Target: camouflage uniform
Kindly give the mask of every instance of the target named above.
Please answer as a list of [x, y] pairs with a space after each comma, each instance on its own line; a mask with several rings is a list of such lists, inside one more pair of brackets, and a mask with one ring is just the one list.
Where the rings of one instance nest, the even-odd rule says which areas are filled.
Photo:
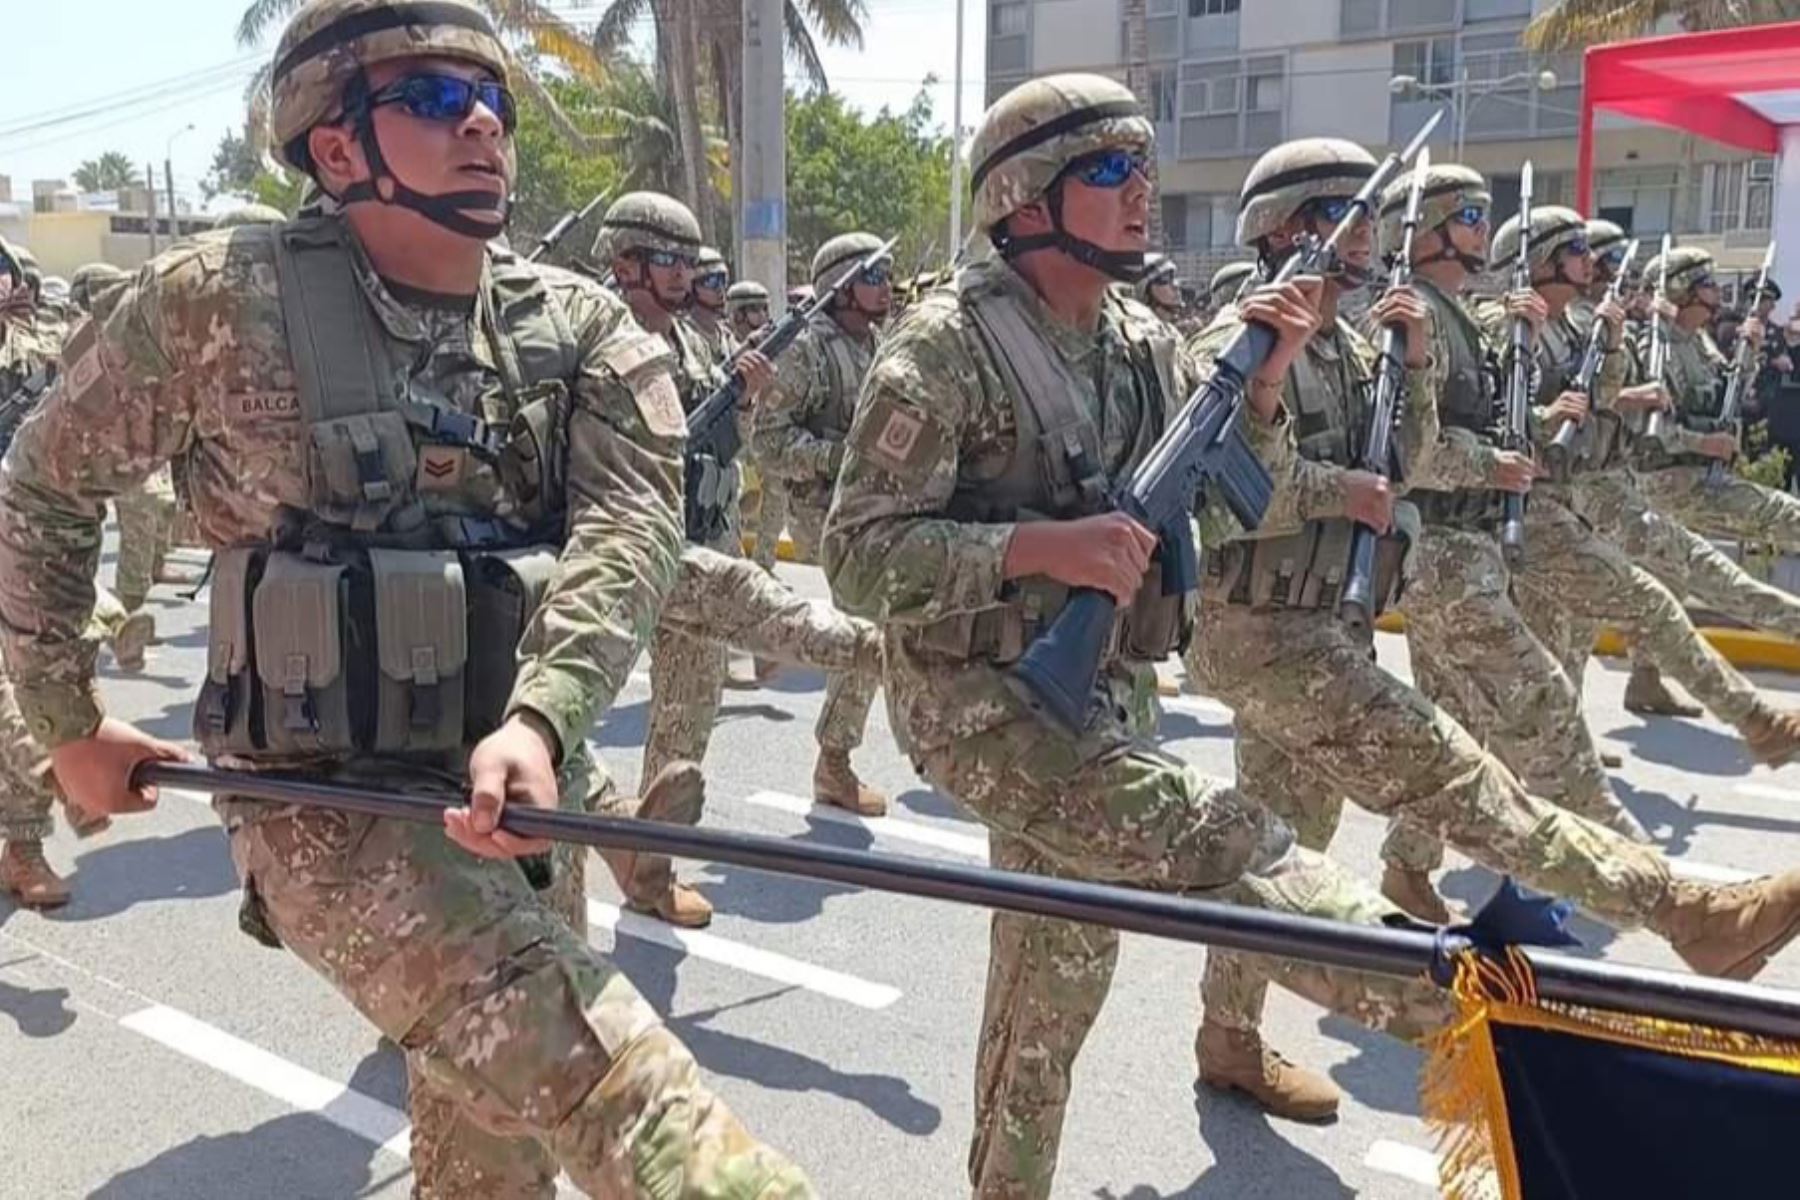
[[[1189, 669], [1235, 713], [1238, 790], [1291, 822], [1302, 845], [1322, 853], [1332, 840], [1344, 796], [1376, 812], [1403, 815], [1411, 828], [1434, 830], [1480, 863], [1582, 905], [1609, 922], [1630, 928], [1646, 924], [1669, 889], [1669, 870], [1659, 854], [1535, 796], [1430, 699], [1379, 667], [1368, 640], [1353, 633], [1335, 611], [1348, 554], [1350, 522], [1343, 518], [1339, 483], [1351, 449], [1366, 428], [1376, 349], [1342, 320], [1315, 336], [1288, 375], [1284, 396], [1305, 470], [1299, 521], [1283, 526], [1265, 520], [1254, 533], [1210, 551], [1199, 638], [1188, 652]], [[1288, 171], [1308, 170], [1309, 183], [1289, 188], [1272, 226], [1313, 196], [1349, 195], [1375, 165], [1365, 151], [1328, 139], [1312, 139], [1270, 151]], [[1204, 990], [1207, 1022], [1252, 1029], [1259, 1020], [1267, 979], [1237, 954], [1209, 952]], [[1440, 435], [1435, 405], [1447, 353], [1408, 376], [1396, 446], [1405, 478], [1429, 476], [1427, 457]], [[1204, 368], [1242, 326], [1230, 309], [1190, 347]], [[1395, 561], [1417, 525], [1417, 514], [1403, 501], [1395, 512], [1400, 536], [1386, 539]], [[1395, 565], [1378, 574], [1377, 603], [1398, 583]], [[1334, 180], [1323, 173], [1333, 161], [1346, 172]]]
[[[745, 528], [753, 540], [752, 557], [764, 570], [772, 571], [778, 555], [778, 545], [786, 523], [787, 505], [784, 490], [765, 479], [752, 446], [747, 448], [745, 467], [746, 491], [743, 515]], [[753, 281], [737, 281], [727, 290], [726, 309], [734, 341], [744, 345], [754, 344], [767, 324], [770, 299], [766, 288]], [[749, 319], [756, 308], [762, 309], [762, 325], [749, 325]], [[752, 475], [756, 482], [754, 504], [749, 494]]]
[[[1081, 496], [1140, 461], [1190, 379], [1158, 322], [1130, 302], [1107, 297], [1096, 333], [1064, 326], [1009, 264], [983, 259], [906, 310], [884, 342], [864, 387], [824, 538], [825, 566], [840, 604], [883, 625], [889, 716], [903, 748], [925, 779], [973, 811], [989, 828], [992, 862], [1001, 867], [1139, 886], [1368, 923], [1393, 914], [1392, 906], [1334, 864], [1295, 845], [1292, 829], [1246, 797], [1148, 744], [1131, 718], [1139, 666], [1117, 655], [1103, 663], [1095, 723], [1079, 737], [1056, 732], [1029, 715], [1007, 685], [1003, 667], [1053, 612], [1060, 585], [1041, 577], [1005, 580], [1002, 563], [1022, 507], [1051, 519], [1081, 513]], [[1107, 994], [1118, 947], [1114, 932], [1072, 923], [1003, 913], [995, 914], [976, 1085], [976, 1127], [969, 1168], [977, 1197], [1049, 1196], [1075, 1057]], [[1022, 84], [991, 108], [974, 143], [977, 227], [986, 229], [1042, 192], [1073, 157], [1107, 145], [1149, 149], [1149, 123], [1118, 112], [1132, 101], [1121, 85], [1095, 76], [1063, 75]], [[1422, 982], [1383, 980], [1286, 961], [1270, 962], [1278, 981], [1334, 1009], [1402, 1036], [1418, 1035], [1444, 1019], [1444, 998]], [[1172, 643], [1180, 603], [1147, 580], [1145, 605], [1159, 615], [1127, 641], [1149, 655]], [[1038, 347], [1040, 362], [989, 349], [989, 335]], [[1040, 443], [1045, 404], [1077, 422]], [[1061, 118], [1053, 144], [1016, 137]], [[1018, 371], [1058, 386], [1032, 390]], [[1252, 421], [1256, 442], [1271, 442], [1268, 428]]]
[[[289, 546], [299, 520], [325, 533], [333, 515], [364, 530], [423, 517], [434, 538], [527, 526], [537, 497], [563, 511], [555, 573], [525, 628], [506, 714], [530, 713], [561, 745], [564, 803], [587, 808], [608, 786], [584, 748], [586, 731], [618, 692], [674, 576], [679, 550], [680, 416], [661, 353], [614, 298], [577, 276], [488, 251], [483, 309], [399, 300], [375, 273], [346, 225], [330, 217], [192, 238], [152, 263], [102, 323], [86, 324], [66, 349], [63, 379], [16, 445], [0, 487], [0, 610], [21, 704], [34, 733], [51, 746], [88, 735], [102, 716], [79, 618], [91, 608], [103, 502], [177, 455], [187, 463], [199, 525], [213, 547]], [[434, 826], [226, 798], [217, 803], [249, 900], [275, 935], [408, 1052], [417, 1194], [552, 1195], [558, 1164], [587, 1192], [754, 1197], [812, 1194], [797, 1170], [754, 1141], [700, 1079], [695, 1062], [623, 976], [535, 893], [518, 864], [467, 855]], [[442, 748], [396, 757], [366, 749], [333, 716], [329, 650], [300, 651], [328, 618], [298, 606], [330, 591], [296, 585], [287, 619], [258, 624], [256, 650], [298, 669], [303, 706], [279, 703], [292, 689], [276, 686], [269, 720], [256, 727], [224, 697], [252, 684], [233, 640], [250, 585], [225, 563], [213, 581], [213, 664], [196, 723], [213, 756], [248, 766], [304, 766], [313, 776], [401, 788], [454, 788], [464, 777], [469, 743], [443, 710], [414, 709], [408, 732]], [[470, 7], [448, 22], [442, 5], [368, 32], [362, 23], [382, 0], [326, 0], [303, 7], [283, 34], [273, 86], [277, 146], [339, 110], [346, 78], [371, 63], [434, 54], [473, 60], [504, 77], [504, 54], [486, 19]], [[391, 408], [307, 427], [309, 400], [309, 374], [334, 365], [308, 342], [289, 350], [296, 297], [287, 270], [330, 273], [349, 287], [371, 377], [399, 381], [415, 426]], [[451, 431], [479, 440], [481, 428], [445, 414], [490, 420], [502, 431], [532, 401], [567, 473], [567, 490], [530, 494]], [[271, 553], [254, 594], [286, 595], [284, 578], [310, 579], [302, 556]], [[349, 459], [334, 436], [376, 430], [378, 450]], [[560, 897], [579, 898], [578, 857], [561, 856]], [[549, 304], [564, 318], [548, 342], [501, 340], [540, 336]], [[267, 636], [301, 639], [293, 656], [266, 650]], [[360, 487], [362, 465], [380, 470], [385, 488]], [[434, 687], [439, 675], [413, 675], [410, 689]]]
[[158, 468], [143, 485], [120, 494], [113, 504], [119, 527], [118, 554], [115, 565], [114, 592], [129, 612], [141, 607], [161, 571], [174, 529], [177, 513], [176, 499], [169, 468]]

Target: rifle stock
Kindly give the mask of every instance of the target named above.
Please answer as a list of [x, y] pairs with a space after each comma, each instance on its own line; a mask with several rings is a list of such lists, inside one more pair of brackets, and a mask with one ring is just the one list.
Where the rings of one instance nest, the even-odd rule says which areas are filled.
[[[1650, 315], [1650, 340], [1646, 364], [1648, 381], [1663, 384], [1666, 371], [1667, 351], [1666, 327], [1661, 309], [1667, 293], [1668, 262], [1672, 249], [1671, 235], [1663, 234], [1658, 281]], [[1643, 438], [1653, 449], [1661, 450], [1667, 425], [1667, 413], [1659, 408], [1650, 413], [1645, 423]]]
[[[1748, 338], [1741, 329], [1720, 409], [1720, 422], [1727, 429], [1735, 432], [1753, 352]], [[1766, 250], [1750, 301], [1751, 314], [1763, 295], [1775, 252], [1775, 246], [1772, 241]], [[1709, 466], [1704, 482], [1710, 488], [1717, 488], [1724, 482], [1729, 466], [1724, 460], [1714, 460]]]
[[[1524, 317], [1516, 317], [1511, 323], [1507, 385], [1504, 398], [1505, 418], [1503, 449], [1530, 454], [1529, 407], [1531, 398], [1532, 330]], [[1531, 289], [1529, 254], [1532, 215], [1533, 165], [1527, 160], [1521, 171], [1520, 229], [1519, 244], [1513, 268], [1512, 288], [1515, 293]], [[1524, 495], [1509, 491], [1503, 496], [1502, 551], [1508, 565], [1515, 568], [1523, 563], [1525, 547], [1524, 522], [1525, 500]]]
[[[1604, 361], [1606, 328], [1605, 322], [1597, 312], [1572, 388], [1592, 400], [1594, 387]], [[1580, 421], [1565, 422], [1557, 431], [1545, 451], [1546, 462], [1555, 479], [1564, 480], [1572, 470], [1575, 442], [1586, 422], [1586, 418]], [[1640, 245], [1636, 238], [1629, 242], [1623, 260], [1601, 304], [1617, 301]]]

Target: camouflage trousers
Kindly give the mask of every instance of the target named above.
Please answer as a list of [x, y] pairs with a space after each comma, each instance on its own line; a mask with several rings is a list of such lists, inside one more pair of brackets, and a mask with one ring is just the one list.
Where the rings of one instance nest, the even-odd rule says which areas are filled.
[[776, 478], [763, 476], [753, 463], [746, 461], [744, 474], [746, 491], [743, 512], [744, 526], [754, 538], [753, 560], [766, 571], [772, 571], [777, 560], [778, 545], [787, 520], [787, 502], [785, 493]]
[[1654, 508], [1697, 533], [1774, 544], [1787, 551], [1800, 551], [1800, 497], [1738, 477], [1728, 470], [1717, 487], [1706, 485], [1706, 465], [1679, 465], [1637, 474], [1638, 487]]
[[[1569, 679], [1559, 661], [1532, 630], [1514, 596], [1513, 583], [1496, 534], [1428, 523], [1409, 556], [1407, 586], [1401, 598], [1413, 675], [1419, 689], [1516, 775], [1527, 791], [1569, 811], [1602, 820], [1619, 806]], [[1442, 864], [1443, 846], [1433, 834], [1403, 817], [1392, 824], [1381, 854], [1385, 862], [1405, 870], [1432, 871]], [[1540, 545], [1528, 537], [1527, 554], [1537, 554]]]
[[[586, 1192], [595, 1196], [808, 1197], [814, 1194], [799, 1169], [752, 1137], [701, 1078], [692, 1056], [622, 974], [586, 942], [580, 849], [558, 847], [555, 888], [536, 894], [516, 864], [469, 856], [431, 825], [227, 800], [217, 806], [228, 828], [234, 863], [267, 928], [407, 1054], [415, 1197], [552, 1197], [559, 1166]], [[565, 804], [595, 784], [578, 769], [565, 772]], [[354, 777], [387, 787], [396, 781], [365, 773]]]
[[1716, 610], [1753, 627], [1800, 638], [1800, 597], [1756, 579], [1704, 537], [1698, 536], [1676, 520], [1657, 512], [1627, 472], [1611, 472], [1577, 477], [1573, 498], [1575, 511], [1590, 522], [1602, 536], [1618, 545], [1635, 563], [1652, 573], [1678, 598], [1691, 596]]
[[[1328, 611], [1254, 612], [1246, 606], [1208, 603], [1201, 621], [1206, 634], [1188, 653], [1188, 665], [1207, 690], [1235, 710], [1237, 790], [1291, 823], [1302, 846], [1323, 853], [1336, 831], [1344, 797], [1379, 814], [1403, 815], [1409, 828], [1450, 843], [1479, 863], [1549, 893], [1567, 898], [1617, 927], [1630, 928], [1645, 924], [1668, 889], [1669, 873], [1662, 855], [1528, 792], [1515, 776], [1430, 699], [1377, 665], [1372, 648]], [[1256, 1027], [1269, 981], [1256, 960], [1210, 951], [1202, 992], [1208, 1021], [1236, 1028]]]
[[127, 610], [134, 611], [144, 603], [167, 554], [176, 525], [177, 507], [169, 470], [165, 465], [140, 487], [120, 494], [114, 502], [119, 528], [118, 555], [115, 566], [114, 591]]
[[[1397, 911], [1368, 885], [1330, 861], [1296, 845], [1291, 828], [1238, 792], [1110, 724], [1075, 741], [1050, 732], [1031, 718], [1023, 718], [923, 753], [919, 768], [928, 781], [973, 811], [989, 828], [992, 863], [999, 868], [1142, 887], [1365, 924], [1377, 923]], [[1013, 1200], [1050, 1196], [1075, 1059], [1109, 991], [1119, 943], [1116, 932], [1053, 919], [995, 912], [976, 1077], [974, 1134], [969, 1163], [974, 1197]], [[1265, 967], [1275, 981], [1324, 1006], [1402, 1038], [1417, 1038], [1449, 1018], [1445, 996], [1426, 980], [1400, 980], [1269, 958]]]
[[[0, 668], [0, 841], [43, 841], [54, 832], [53, 809], [59, 798], [46, 751], [31, 735], [4, 670]], [[96, 645], [115, 636], [128, 614], [121, 602], [103, 587], [96, 587], [96, 608], [83, 637]]]
[[[848, 752], [861, 744], [879, 679], [879, 673], [836, 671], [827, 673], [825, 701], [816, 727], [817, 740], [823, 748]], [[798, 561], [815, 565], [821, 562], [820, 549], [826, 516], [825, 509], [801, 504], [790, 497], [786, 507], [788, 525]]]
[[[683, 553], [675, 585], [665, 599], [650, 648], [651, 702], [640, 778], [648, 782], [672, 761], [703, 761], [722, 694], [729, 646], [772, 660], [857, 677], [877, 678], [881, 667], [880, 635], [872, 624], [844, 615], [827, 604], [804, 599], [748, 560], [690, 545]], [[668, 878], [667, 860], [640, 854], [631, 898], [648, 902], [659, 895]], [[680, 815], [696, 824], [702, 814], [697, 810]]]

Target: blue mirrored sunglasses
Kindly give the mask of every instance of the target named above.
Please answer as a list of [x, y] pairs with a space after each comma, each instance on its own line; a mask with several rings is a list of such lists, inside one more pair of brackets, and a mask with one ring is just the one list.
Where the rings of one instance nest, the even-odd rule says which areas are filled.
[[678, 266], [685, 266], [691, 270], [696, 266], [696, 260], [694, 256], [661, 249], [647, 249], [640, 252], [641, 258], [651, 266], [666, 269]]
[[1689, 284], [1690, 291], [1696, 291], [1702, 288], [1713, 287], [1718, 286], [1715, 278], [1709, 274], [1696, 276]]
[[724, 271], [714, 271], [695, 277], [694, 287], [712, 290], [720, 290], [727, 286], [728, 278], [728, 273]]
[[1485, 207], [1478, 205], [1465, 205], [1450, 214], [1448, 220], [1472, 228], [1481, 224], [1488, 219], [1488, 211]]
[[1585, 238], [1575, 238], [1563, 244], [1562, 251], [1565, 253], [1578, 256], [1587, 254], [1591, 248]]
[[886, 263], [875, 263], [863, 269], [859, 274], [860, 282], [868, 286], [877, 287], [888, 283], [891, 279], [891, 266]]
[[1606, 266], [1610, 269], [1617, 270], [1623, 262], [1625, 257], [1625, 250], [1621, 249], [1612, 250], [1598, 256], [1598, 262]]
[[1122, 149], [1112, 149], [1094, 153], [1075, 160], [1067, 170], [1087, 186], [1109, 189], [1121, 187], [1135, 174], [1147, 174], [1148, 161], [1145, 156]]
[[1353, 206], [1353, 199], [1349, 197], [1322, 197], [1310, 201], [1308, 207], [1320, 220], [1334, 225], [1344, 220]]
[[410, 116], [430, 121], [457, 121], [468, 117], [478, 101], [497, 116], [506, 132], [511, 133], [517, 125], [517, 113], [514, 98], [506, 87], [493, 80], [469, 80], [449, 75], [422, 73], [403, 77], [372, 95], [369, 102], [371, 107], [393, 104], [401, 105]]

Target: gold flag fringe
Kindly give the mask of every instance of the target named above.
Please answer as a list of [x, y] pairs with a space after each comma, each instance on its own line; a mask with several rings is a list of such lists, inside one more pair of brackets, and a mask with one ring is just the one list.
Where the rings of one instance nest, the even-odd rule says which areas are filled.
[[1459, 956], [1451, 989], [1457, 1019], [1429, 1039], [1420, 1089], [1424, 1118], [1438, 1140], [1440, 1189], [1446, 1200], [1523, 1200], [1492, 1032], [1494, 1023], [1530, 1027], [1605, 1040], [1632, 1047], [1727, 1063], [1749, 1069], [1800, 1076], [1800, 1044], [1611, 1010], [1598, 1010], [1540, 1000], [1528, 958], [1512, 947], [1503, 962], [1468, 951]]

